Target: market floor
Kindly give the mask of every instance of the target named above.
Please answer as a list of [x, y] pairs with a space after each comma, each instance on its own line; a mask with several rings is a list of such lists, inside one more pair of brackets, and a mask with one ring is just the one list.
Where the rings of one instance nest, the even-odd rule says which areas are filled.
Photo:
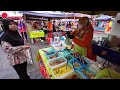
[[[33, 63], [33, 65], [28, 63], [28, 65], [27, 70], [31, 79], [44, 79], [39, 70], [38, 63], [36, 60], [36, 57], [37, 51], [39, 48], [43, 48], [48, 47], [48, 43], [47, 45], [46, 42], [42, 42], [44, 43], [34, 44], [32, 44], [31, 47], [32, 54], [33, 60], [34, 65]], [[6, 57], [6, 55], [3, 51], [1, 47], [0, 48], [0, 79], [19, 79], [19, 78], [16, 72], [13, 68], [14, 67], [10, 66], [8, 61]]]

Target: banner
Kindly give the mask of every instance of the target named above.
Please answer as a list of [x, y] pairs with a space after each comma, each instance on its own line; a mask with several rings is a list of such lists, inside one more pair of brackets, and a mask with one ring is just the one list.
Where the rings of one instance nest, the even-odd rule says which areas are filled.
[[111, 22], [106, 23], [106, 26], [105, 33], [110, 34], [113, 23], [113, 21], [109, 21]]
[[34, 38], [45, 37], [44, 31], [29, 31], [29, 35], [32, 40]]

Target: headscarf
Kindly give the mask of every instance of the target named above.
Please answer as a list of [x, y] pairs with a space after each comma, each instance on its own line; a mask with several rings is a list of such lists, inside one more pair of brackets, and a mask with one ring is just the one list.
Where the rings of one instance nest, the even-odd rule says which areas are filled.
[[3, 30], [4, 32], [0, 39], [0, 41], [4, 41], [7, 42], [13, 46], [19, 46], [24, 45], [24, 41], [20, 35], [19, 34], [17, 30], [15, 31], [11, 31], [9, 28], [9, 26], [10, 22], [14, 22], [17, 26], [17, 23], [12, 20], [7, 19], [3, 19], [2, 24], [3, 22]]

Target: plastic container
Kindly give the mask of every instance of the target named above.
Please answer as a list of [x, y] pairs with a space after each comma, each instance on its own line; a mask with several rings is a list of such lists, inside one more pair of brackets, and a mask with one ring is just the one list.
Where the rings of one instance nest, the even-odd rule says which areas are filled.
[[69, 60], [70, 65], [72, 65], [73, 67], [73, 63], [74, 61], [74, 68], [75, 70], [79, 70], [79, 72], [82, 68], [86, 68], [84, 67], [86, 66], [82, 65], [83, 64], [76, 59], [71, 59], [73, 60]]
[[[81, 58], [84, 62], [84, 63], [80, 61], [79, 57], [75, 58], [76, 59], [85, 67], [89, 67], [90, 65], [90, 60], [87, 58], [83, 56], [81, 56]], [[86, 64], [85, 65], [85, 63], [86, 63]]]
[[75, 70], [76, 74], [79, 80], [80, 79], [86, 79], [85, 75], [81, 72], [77, 70]]
[[86, 58], [87, 57], [82, 56], [82, 59], [87, 63], [86, 66], [89, 67], [90, 65], [90, 59]]
[[94, 78], [95, 79], [120, 79], [120, 74], [110, 69], [106, 68], [103, 70], [102, 70], [98, 73], [97, 74]]
[[[48, 61], [48, 64], [51, 69], [53, 69], [62, 65], [63, 65], [67, 63], [67, 60], [63, 57], [58, 57], [53, 59], [52, 59]], [[61, 60], [63, 61], [60, 61]]]
[[66, 79], [79, 79], [76, 74], [75, 72], [74, 72], [70, 74], [63, 78]]
[[[84, 69], [86, 73], [86, 75], [83, 71], [83, 69], [82, 69], [79, 71], [82, 76], [84, 76], [85, 79], [94, 79], [95, 75], [96, 77], [96, 73], [94, 73], [91, 69], [87, 68], [84, 68]], [[89, 73], [89, 74], [88, 75], [88, 73]], [[91, 76], [91, 74], [92, 74], [92, 75]]]
[[90, 69], [94, 72], [96, 73], [100, 72], [100, 67], [101, 69], [102, 65], [96, 62], [95, 62], [91, 64], [89, 68]]
[[65, 59], [69, 60], [73, 60], [74, 58], [74, 57], [68, 54], [68, 55], [63, 56], [65, 57]]
[[66, 48], [66, 44], [65, 46], [64, 42], [60, 41], [59, 43], [52, 42], [51, 45], [56, 51], [63, 50]]
[[48, 55], [47, 54], [47, 58], [50, 60], [58, 57], [60, 56], [55, 52], [54, 54]]
[[[48, 60], [53, 59], [52, 57], [56, 58], [57, 57], [58, 57], [60, 56], [56, 53], [58, 52], [53, 49], [49, 49], [51, 50], [43, 50], [45, 53], [48, 59]], [[55, 56], [56, 54], [56, 57], [53, 57]]]
[[[63, 57], [68, 56], [72, 53], [71, 51], [69, 52], [66, 50], [60, 50], [58, 54], [61, 56], [65, 56]], [[73, 57], [72, 55], [71, 57]]]
[[51, 69], [52, 73], [52, 74], [55, 78], [56, 79], [64, 79], [68, 77], [75, 72], [74, 71], [74, 70], [70, 64], [68, 64], [67, 69], [66, 71], [66, 64], [62, 64], [64, 65], [61, 65], [53, 69]]

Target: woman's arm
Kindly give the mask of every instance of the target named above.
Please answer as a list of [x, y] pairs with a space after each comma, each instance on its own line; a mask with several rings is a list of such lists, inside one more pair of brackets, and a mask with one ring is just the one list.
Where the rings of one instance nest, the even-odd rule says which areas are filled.
[[24, 49], [20, 46], [12, 47], [8, 42], [2, 41], [1, 40], [1, 45], [3, 49], [6, 53], [10, 53], [13, 54], [23, 50]]

